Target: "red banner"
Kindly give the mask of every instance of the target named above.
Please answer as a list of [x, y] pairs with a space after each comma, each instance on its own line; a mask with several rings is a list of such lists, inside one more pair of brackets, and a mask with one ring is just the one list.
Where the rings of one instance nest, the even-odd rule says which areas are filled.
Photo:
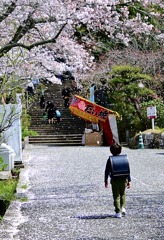
[[109, 114], [113, 114], [119, 117], [119, 114], [116, 112], [103, 107], [81, 97], [77, 95], [74, 95], [74, 96], [71, 103], [69, 108], [72, 113], [77, 116], [82, 118], [83, 119], [94, 123], [98, 123], [98, 121], [100, 121], [105, 122]]

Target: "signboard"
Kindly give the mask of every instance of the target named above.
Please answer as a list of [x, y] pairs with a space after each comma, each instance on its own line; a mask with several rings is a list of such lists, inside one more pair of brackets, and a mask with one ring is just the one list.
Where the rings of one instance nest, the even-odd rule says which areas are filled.
[[109, 114], [111, 114], [115, 115], [119, 117], [119, 114], [116, 112], [103, 107], [92, 102], [81, 97], [77, 95], [74, 95], [74, 96], [71, 103], [69, 108], [72, 113], [77, 116], [80, 117], [85, 120], [88, 121], [95, 123], [99, 123], [97, 122], [100, 121], [105, 122], [108, 117]]
[[149, 119], [156, 118], [157, 118], [156, 106], [150, 106], [152, 107], [147, 107], [147, 116]]

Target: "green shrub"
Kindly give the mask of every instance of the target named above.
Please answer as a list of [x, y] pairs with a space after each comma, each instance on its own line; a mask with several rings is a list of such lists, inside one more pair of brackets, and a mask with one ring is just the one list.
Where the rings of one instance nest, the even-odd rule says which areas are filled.
[[0, 171], [4, 171], [6, 169], [7, 165], [8, 164], [4, 164], [3, 159], [4, 158], [0, 157]]
[[6, 200], [10, 202], [15, 199], [15, 195], [17, 183], [17, 179], [10, 179], [6, 180], [0, 181], [0, 197], [2, 200]]
[[22, 140], [26, 139], [25, 138], [25, 137], [30, 136], [37, 136], [38, 134], [36, 131], [30, 130], [29, 129], [31, 121], [31, 116], [24, 111], [26, 110], [23, 110], [22, 117]]
[[26, 139], [25, 138], [25, 137], [30, 136], [36, 136], [39, 134], [35, 131], [27, 129], [29, 128], [23, 128], [22, 126], [22, 140]]

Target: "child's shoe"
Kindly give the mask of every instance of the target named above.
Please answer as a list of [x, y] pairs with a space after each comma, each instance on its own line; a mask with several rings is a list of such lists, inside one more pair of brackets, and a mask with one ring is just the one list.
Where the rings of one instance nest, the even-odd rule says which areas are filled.
[[122, 216], [125, 216], [126, 214], [126, 209], [124, 208], [122, 208]]
[[115, 218], [121, 218], [122, 216], [121, 212], [115, 214]]

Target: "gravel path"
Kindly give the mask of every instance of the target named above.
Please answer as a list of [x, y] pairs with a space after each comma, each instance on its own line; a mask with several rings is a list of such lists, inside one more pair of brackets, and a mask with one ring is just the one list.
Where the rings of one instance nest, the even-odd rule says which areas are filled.
[[104, 171], [107, 159], [110, 154], [108, 147], [45, 147], [30, 145], [24, 150], [23, 156], [25, 168], [21, 170], [20, 179], [17, 191], [18, 200], [13, 202], [10, 206], [3, 220], [0, 225], [0, 240], [117, 240], [153, 240], [164, 239], [164, 183], [164, 149], [145, 149], [131, 150], [124, 147], [122, 153], [128, 155], [131, 170], [132, 184], [131, 189], [127, 190], [127, 217], [120, 219], [114, 218], [114, 211], [111, 188], [105, 189], [104, 184]]

